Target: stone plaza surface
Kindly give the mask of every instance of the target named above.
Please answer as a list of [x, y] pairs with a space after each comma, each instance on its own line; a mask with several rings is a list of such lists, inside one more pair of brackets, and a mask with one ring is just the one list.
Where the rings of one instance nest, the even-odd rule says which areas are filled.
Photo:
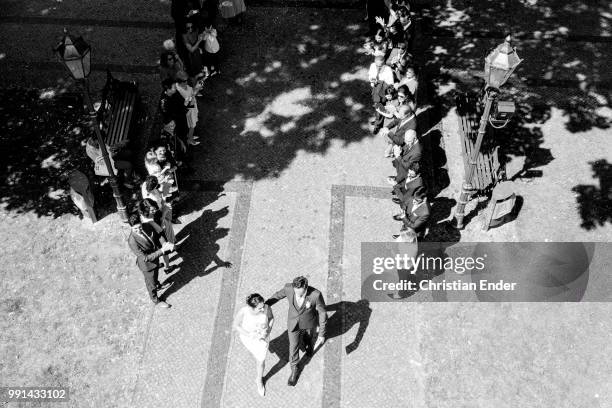
[[[128, 382], [132, 390], [121, 407], [280, 407], [298, 405], [329, 407], [607, 407], [612, 399], [609, 334], [612, 327], [608, 304], [513, 304], [431, 303], [425, 293], [414, 295], [419, 302], [361, 303], [360, 242], [386, 242], [400, 226], [390, 218], [396, 209], [389, 199], [385, 179], [393, 170], [382, 156], [384, 141], [369, 134], [369, 88], [365, 79], [369, 58], [360, 53], [363, 11], [343, 10], [252, 7], [244, 27], [226, 27], [222, 34], [223, 74], [212, 81], [201, 101], [202, 143], [196, 150], [192, 179], [187, 204], [176, 232], [182, 242], [174, 286], [167, 290], [170, 311], [150, 308], [135, 331], [140, 334], [136, 378], [116, 378]], [[52, 81], [66, 74], [47, 68], [52, 61], [46, 42], [71, 18], [96, 45], [98, 63], [127, 66], [123, 76], [138, 76], [146, 101], [157, 98], [157, 77], [154, 68], [162, 39], [171, 37], [168, 3], [127, 3], [121, 14], [111, 1], [89, 11], [84, 2], [68, 1], [50, 4], [39, 0], [11, 4], [9, 16], [23, 16], [32, 30], [25, 52], [16, 47], [21, 25], [12, 20], [0, 26], [6, 42], [2, 64], [10, 68], [22, 61], [41, 62], [28, 73], [8, 72], [3, 81]], [[476, 217], [463, 232], [454, 231], [454, 241], [531, 241], [558, 240], [611, 241], [610, 224], [589, 230], [582, 229], [572, 186], [598, 184], [587, 161], [612, 158], [609, 130], [596, 129], [575, 133], [567, 132], [563, 112], [553, 107], [550, 118], [541, 126], [543, 147], [555, 158], [541, 168], [544, 176], [515, 186], [526, 199], [518, 220], [483, 234]], [[312, 286], [321, 289], [330, 308], [329, 342], [306, 365], [295, 388], [287, 388], [286, 302], [274, 305], [275, 323], [267, 366], [267, 395], [262, 399], [256, 394], [254, 361], [231, 331], [231, 319], [248, 294], [259, 291], [266, 298], [295, 276], [306, 275]], [[448, 202], [458, 196], [462, 175], [457, 136], [457, 119], [451, 109], [439, 123], [451, 184], [439, 195]], [[435, 231], [446, 228], [451, 210], [438, 204]], [[135, 21], [130, 28], [90, 24], [83, 19]], [[148, 301], [139, 281], [132, 279], [135, 297]], [[122, 249], [126, 267], [133, 267], [127, 247]], [[209, 180], [222, 187], [221, 191], [209, 191]], [[444, 38], [445, 48], [451, 50], [454, 39]], [[217, 261], [233, 263], [230, 268], [218, 267]], [[87, 406], [87, 401], [77, 401], [73, 406]], [[151, 21], [153, 28], [140, 22]]]

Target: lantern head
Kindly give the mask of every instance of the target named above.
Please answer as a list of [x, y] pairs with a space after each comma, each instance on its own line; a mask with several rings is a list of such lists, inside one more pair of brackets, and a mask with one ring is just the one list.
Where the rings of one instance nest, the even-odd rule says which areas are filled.
[[500, 44], [485, 58], [485, 79], [487, 86], [495, 88], [500, 88], [509, 78], [515, 69], [522, 61], [518, 56], [515, 49], [510, 45], [511, 37], [507, 36], [504, 43]]
[[91, 63], [91, 48], [82, 37], [76, 37], [69, 34], [65, 28], [64, 30], [64, 35], [61, 41], [54, 49], [60, 62], [66, 67], [74, 79], [80, 80], [88, 77], [90, 73]]

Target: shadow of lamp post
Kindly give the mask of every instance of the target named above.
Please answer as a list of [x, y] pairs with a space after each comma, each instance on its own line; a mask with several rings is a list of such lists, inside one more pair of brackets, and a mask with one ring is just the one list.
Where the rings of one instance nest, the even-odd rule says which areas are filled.
[[91, 63], [91, 49], [90, 45], [86, 43], [82, 37], [75, 37], [71, 35], [64, 28], [64, 36], [58, 45], [53, 49], [59, 60], [66, 68], [72, 77], [82, 84], [84, 97], [89, 116], [94, 124], [94, 128], [99, 146], [109, 175], [109, 179], [120, 217], [122, 221], [127, 222], [127, 212], [118, 185], [117, 178], [110, 160], [104, 139], [101, 132], [96, 112], [90, 98], [88, 77], [90, 73]]
[[484, 110], [481, 117], [476, 142], [469, 161], [469, 167], [462, 188], [455, 215], [457, 229], [463, 229], [465, 207], [473, 191], [472, 183], [482, 143], [488, 123], [495, 128], [501, 128], [505, 126], [514, 112], [514, 103], [507, 101], [497, 101], [500, 87], [505, 84], [515, 69], [522, 61], [518, 56], [515, 49], [510, 45], [511, 37], [507, 36], [504, 42], [496, 47], [485, 59], [485, 66], [484, 77], [485, 81]]

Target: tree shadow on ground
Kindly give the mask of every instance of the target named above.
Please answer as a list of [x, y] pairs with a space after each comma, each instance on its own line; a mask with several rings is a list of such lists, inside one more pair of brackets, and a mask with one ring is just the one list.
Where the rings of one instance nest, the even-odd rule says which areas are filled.
[[543, 140], [542, 125], [550, 119], [552, 109], [559, 109], [567, 119], [566, 128], [569, 132], [583, 132], [594, 128], [607, 129], [612, 124], [610, 115], [605, 113], [610, 106], [610, 78], [604, 62], [610, 60], [612, 52], [608, 45], [610, 5], [602, 3], [595, 5], [582, 1], [569, 4], [559, 0], [547, 0], [535, 2], [513, 2], [512, 6], [489, 0], [478, 2], [454, 0], [422, 8], [421, 25], [425, 47], [420, 55], [422, 67], [434, 90], [433, 96], [434, 112], [441, 119], [454, 105], [453, 97], [458, 92], [480, 93], [484, 84], [482, 73], [485, 55], [509, 34], [513, 35], [515, 46], [520, 57], [525, 59], [502, 90], [501, 99], [510, 98], [516, 102], [517, 112], [506, 128], [494, 132], [490, 129], [483, 145], [483, 151], [500, 146], [500, 163], [504, 165], [518, 158], [523, 164], [517, 174], [524, 174], [553, 160], [549, 150], [541, 147]]
[[78, 210], [73, 204], [69, 196], [69, 187], [67, 183], [67, 175], [71, 170], [83, 168], [88, 158], [76, 152], [84, 149], [79, 142], [91, 133], [88, 121], [77, 99], [73, 100], [57, 97], [54, 93], [34, 90], [14, 89], [0, 90], [0, 150], [4, 156], [0, 167], [0, 199], [6, 210], [18, 213], [33, 212], [40, 216], [51, 216], [56, 217], [66, 213], [79, 214]]
[[208, 179], [227, 180], [239, 175], [243, 178], [253, 180], [278, 177], [296, 157], [299, 152], [325, 154], [335, 140], [346, 145], [370, 137], [367, 120], [371, 112], [366, 70], [370, 59], [358, 50], [363, 40], [356, 35], [362, 28], [355, 24], [345, 25], [351, 15], [358, 21], [359, 12], [349, 11], [344, 23], [327, 24], [333, 15], [312, 10], [293, 13], [287, 9], [277, 9], [283, 22], [268, 30], [270, 19], [259, 11], [250, 16], [244, 28], [226, 33], [225, 53], [228, 57], [224, 65], [223, 77], [211, 82], [202, 99], [204, 106], [219, 107], [203, 113], [204, 131], [208, 146], [203, 161], [197, 165], [197, 171]]
[[[348, 145], [372, 136], [367, 122], [371, 112], [367, 68], [372, 59], [360, 51], [366, 26], [360, 23], [363, 15], [361, 10], [344, 10], [339, 21], [339, 13], [312, 9], [275, 8], [273, 14], [266, 9], [253, 9], [242, 27], [227, 27], [222, 34], [223, 74], [207, 82], [201, 104], [202, 145], [194, 149], [196, 178], [226, 182], [234, 179], [255, 180], [278, 177], [300, 153], [325, 155], [332, 144]], [[588, 6], [586, 2], [575, 2], [571, 7], [559, 0], [513, 3], [513, 7], [491, 0], [475, 2], [455, 0], [442, 3], [418, 2], [416, 23], [420, 29], [414, 58], [429, 89], [423, 101], [431, 106], [428, 122], [434, 125], [454, 107], [454, 92], [481, 89], [482, 81], [478, 76], [485, 54], [509, 33], [515, 34], [519, 55], [525, 59], [503, 92], [516, 100], [519, 113], [497, 139], [501, 146], [502, 161], [525, 157], [523, 173], [554, 159], [541, 147], [542, 137], [541, 125], [549, 119], [553, 108], [559, 109], [568, 119], [567, 129], [571, 132], [610, 127], [610, 120], [603, 113], [609, 106], [608, 72], [606, 64], [612, 51], [600, 36], [607, 35], [609, 5]], [[23, 155], [11, 154], [3, 167], [2, 176], [12, 184], [2, 190], [2, 200], [8, 209], [15, 211], [33, 211], [40, 215], [58, 216], [76, 210], [68, 198], [68, 189], [54, 169], [40, 170], [43, 160], [57, 153], [51, 137], [27, 142], [27, 131], [18, 137], [3, 131], [3, 144], [24, 145]], [[41, 121], [21, 115], [18, 108], [11, 114], [40, 130], [42, 123], [55, 121], [59, 114], [55, 110]], [[5, 111], [8, 103], [18, 106], [8, 99], [1, 101]], [[55, 160], [63, 160], [61, 151]]]
[[591, 165], [594, 177], [599, 179], [599, 187], [595, 185], [578, 185], [572, 189], [577, 195], [577, 202], [579, 206], [579, 211], [582, 219], [581, 228], [588, 230], [592, 230], [599, 226], [603, 226], [607, 223], [612, 221], [612, 164], [603, 159], [588, 163]]

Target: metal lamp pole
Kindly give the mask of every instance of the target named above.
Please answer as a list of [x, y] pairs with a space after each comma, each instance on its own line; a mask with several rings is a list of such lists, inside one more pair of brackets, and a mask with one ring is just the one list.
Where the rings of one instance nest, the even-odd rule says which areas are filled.
[[96, 112], [91, 101], [89, 90], [88, 76], [90, 72], [91, 62], [91, 47], [84, 41], [82, 37], [73, 37], [64, 28], [64, 35], [61, 41], [54, 49], [60, 61], [66, 68], [72, 77], [82, 84], [85, 102], [90, 118], [94, 124], [94, 129], [109, 177], [109, 181], [111, 186], [121, 220], [127, 222], [128, 218], [125, 204], [123, 202], [116, 175], [113, 169], [103, 136], [102, 135]]
[[465, 207], [473, 190], [472, 183], [482, 143], [495, 101], [499, 94], [499, 88], [505, 83], [522, 60], [518, 56], [515, 49], [510, 45], [511, 37], [507, 36], [504, 42], [496, 47], [485, 59], [485, 69], [484, 74], [486, 83], [485, 92], [485, 105], [483, 113], [480, 119], [480, 123], [476, 142], [469, 162], [469, 166], [455, 213], [456, 225], [458, 229], [464, 228], [464, 217]]
[[91, 101], [89, 93], [89, 82], [87, 77], [81, 80], [85, 102], [89, 116], [93, 123], [97, 139], [109, 177], [109, 183], [111, 187], [119, 215], [122, 221], [127, 222], [128, 220], [127, 209], [123, 201], [116, 176], [101, 132], [97, 114]]
[[466, 175], [465, 181], [462, 185], [461, 195], [458, 201], [458, 205], [455, 213], [457, 228], [461, 229], [465, 226], [463, 225], [465, 207], [473, 190], [472, 183], [482, 142], [484, 137], [492, 106], [494, 101], [498, 94], [496, 89], [491, 88], [486, 90], [486, 99], [484, 111], [480, 119], [480, 123], [476, 143], [470, 158], [468, 171]]

